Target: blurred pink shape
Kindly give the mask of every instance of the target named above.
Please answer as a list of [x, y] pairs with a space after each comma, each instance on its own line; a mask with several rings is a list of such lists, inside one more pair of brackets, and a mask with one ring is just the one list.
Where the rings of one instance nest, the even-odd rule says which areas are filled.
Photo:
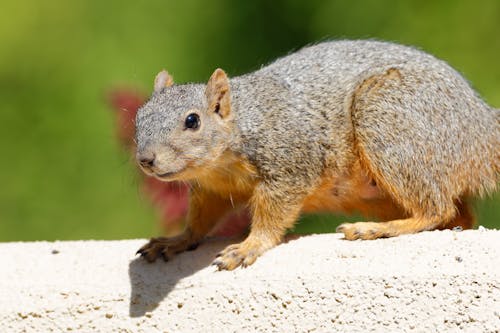
[[[179, 182], [162, 182], [154, 178], [148, 177], [143, 177], [143, 190], [147, 194], [153, 205], [159, 211], [161, 218], [161, 227], [168, 234], [178, 233], [182, 228], [188, 209], [189, 193], [189, 189], [187, 185]], [[108, 95], [108, 102], [115, 111], [118, 140], [133, 154], [135, 154], [134, 133], [135, 135], [135, 118], [138, 108], [145, 102], [145, 96], [132, 89], [122, 88], [113, 90]], [[238, 209], [226, 215], [212, 233], [214, 236], [229, 237], [242, 234], [248, 228], [250, 219], [247, 209]]]

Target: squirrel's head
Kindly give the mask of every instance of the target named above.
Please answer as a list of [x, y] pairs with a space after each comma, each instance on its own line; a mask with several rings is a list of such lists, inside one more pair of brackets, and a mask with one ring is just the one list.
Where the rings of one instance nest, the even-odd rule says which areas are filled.
[[172, 77], [165, 71], [160, 72], [155, 78], [153, 95], [147, 103], [139, 109], [136, 119], [136, 136], [137, 150], [136, 157], [139, 164], [145, 173], [166, 181], [175, 180], [187, 180], [198, 177], [201, 172], [213, 166], [228, 148], [233, 134], [233, 116], [231, 112], [230, 90], [228, 78], [223, 70], [217, 69], [210, 78], [206, 86], [202, 84], [194, 84], [174, 85]]

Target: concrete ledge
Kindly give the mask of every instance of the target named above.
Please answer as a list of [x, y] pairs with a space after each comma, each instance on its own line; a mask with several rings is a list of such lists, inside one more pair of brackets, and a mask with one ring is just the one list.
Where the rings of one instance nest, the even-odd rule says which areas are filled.
[[134, 257], [135, 252], [145, 240], [8, 243], [0, 244], [0, 321], [3, 332], [97, 331], [106, 332], [187, 332], [274, 331], [278, 332], [309, 331], [332, 332], [399, 331], [429, 332], [440, 331], [497, 332], [500, 328], [500, 232], [491, 230], [477, 231], [438, 231], [372, 241], [344, 241], [339, 234], [312, 235], [292, 240], [268, 252], [251, 267], [230, 272], [216, 272], [214, 267], [209, 265], [215, 255], [228, 241], [210, 241], [200, 246], [198, 250], [182, 254], [170, 262], [147, 263]]

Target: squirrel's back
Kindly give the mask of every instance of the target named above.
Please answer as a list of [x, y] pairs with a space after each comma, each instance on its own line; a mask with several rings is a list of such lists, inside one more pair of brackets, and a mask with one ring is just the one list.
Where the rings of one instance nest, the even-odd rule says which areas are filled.
[[232, 79], [238, 83], [242, 81], [246, 83], [259, 81], [265, 78], [272, 79], [275, 84], [285, 87], [291, 91], [303, 94], [313, 93], [325, 86], [350, 92], [360, 76], [365, 76], [387, 67], [411, 63], [416, 63], [430, 65], [434, 67], [447, 67], [451, 69], [445, 62], [412, 47], [386, 42], [367, 40], [343, 40], [324, 42], [303, 48], [298, 51], [285, 56], [254, 72]]

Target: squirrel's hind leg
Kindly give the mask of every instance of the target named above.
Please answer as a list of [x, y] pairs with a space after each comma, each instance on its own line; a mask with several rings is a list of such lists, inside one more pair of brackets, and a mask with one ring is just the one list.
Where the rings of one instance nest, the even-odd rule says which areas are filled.
[[345, 233], [346, 239], [374, 239], [450, 227], [456, 225], [469, 226], [473, 220], [465, 205], [458, 204], [454, 200], [470, 188], [469, 182], [475, 182], [473, 166], [457, 152], [469, 150], [469, 145], [477, 143], [468, 139], [475, 136], [468, 124], [476, 119], [459, 111], [471, 109], [467, 99], [454, 87], [463, 83], [447, 79], [442, 72], [430, 71], [422, 66], [406, 66], [402, 65], [364, 79], [354, 92], [350, 105], [354, 144], [363, 167], [367, 169], [380, 187], [399, 205], [410, 214], [407, 218], [377, 223], [369, 222], [340, 225], [338, 231]]
[[403, 219], [399, 219], [385, 222], [368, 222], [346, 223], [342, 224], [337, 228], [337, 232], [343, 232], [347, 240], [366, 239], [372, 239], [392, 237], [404, 234], [409, 234], [427, 230], [441, 229], [451, 229], [457, 227], [464, 229], [471, 229], [476, 221], [471, 211], [469, 204], [465, 200], [461, 200], [456, 203], [456, 213], [451, 217], [446, 218], [412, 217]]
[[392, 237], [404, 234], [416, 233], [422, 231], [435, 229], [440, 222], [434, 219], [423, 217], [410, 217], [410, 218], [394, 220], [385, 222], [368, 222], [346, 223], [340, 225], [336, 231], [344, 233], [345, 239], [350, 240], [363, 239], [368, 240], [372, 239]]

